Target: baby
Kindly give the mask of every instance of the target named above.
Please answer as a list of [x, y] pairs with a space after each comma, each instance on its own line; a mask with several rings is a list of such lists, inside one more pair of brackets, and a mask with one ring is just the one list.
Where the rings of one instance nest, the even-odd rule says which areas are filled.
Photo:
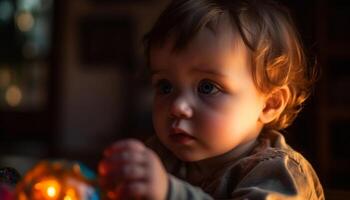
[[323, 190], [316, 174], [306, 159], [287, 145], [283, 136], [279, 131], [289, 126], [295, 118], [309, 95], [309, 89], [314, 79], [311, 71], [307, 67], [302, 47], [295, 28], [286, 8], [273, 1], [265, 0], [173, 0], [160, 17], [145, 39], [148, 62], [154, 89], [153, 120], [156, 137], [149, 140], [146, 146], [139, 141], [131, 139], [117, 142], [105, 150], [104, 156], [99, 165], [100, 183], [107, 190], [106, 199], [128, 199], [141, 198], [158, 200], [169, 199], [175, 200], [202, 199], [324, 199]]

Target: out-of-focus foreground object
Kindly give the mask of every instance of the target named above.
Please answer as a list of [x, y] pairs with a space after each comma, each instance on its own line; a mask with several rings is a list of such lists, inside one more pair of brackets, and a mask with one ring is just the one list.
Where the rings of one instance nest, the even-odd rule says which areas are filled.
[[62, 161], [40, 161], [33, 169], [29, 171], [19, 183], [16, 188], [16, 198], [19, 200], [100, 200], [98, 190], [96, 187], [96, 177], [94, 173], [86, 167], [80, 163], [61, 160]]

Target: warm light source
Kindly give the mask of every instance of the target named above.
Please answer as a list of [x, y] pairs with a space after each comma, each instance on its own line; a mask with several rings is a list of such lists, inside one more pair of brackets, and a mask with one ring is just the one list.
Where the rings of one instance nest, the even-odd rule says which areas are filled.
[[16, 196], [18, 200], [99, 200], [99, 196], [97, 192], [95, 180], [94, 174], [90, 171], [85, 171], [88, 169], [81, 164], [76, 162], [58, 161], [54, 162], [42, 161], [26, 174], [22, 181], [18, 185], [16, 189]]
[[48, 197], [53, 198], [57, 196], [57, 192], [55, 187], [51, 186], [49, 186], [47, 190], [47, 193]]
[[16, 17], [16, 23], [20, 31], [21, 30], [23, 32], [27, 32], [31, 30], [33, 26], [35, 21], [33, 16], [30, 12], [26, 11], [21, 11]]
[[19, 105], [21, 103], [22, 99], [22, 93], [21, 89], [17, 86], [15, 85], [11, 85], [13, 86], [8, 87], [6, 91], [5, 97], [6, 101], [10, 106], [15, 107]]
[[72, 188], [70, 188], [66, 190], [66, 193], [63, 200], [78, 200], [75, 190]]
[[53, 179], [48, 179], [35, 184], [34, 187], [35, 190], [41, 194], [37, 194], [46, 198], [47, 199], [57, 199], [58, 195], [60, 192], [60, 185], [57, 180]]

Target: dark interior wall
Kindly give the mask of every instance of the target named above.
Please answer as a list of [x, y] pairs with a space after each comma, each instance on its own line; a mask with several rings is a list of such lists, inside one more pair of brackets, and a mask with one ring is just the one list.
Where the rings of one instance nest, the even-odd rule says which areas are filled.
[[[45, 80], [41, 85], [45, 86], [46, 101], [40, 104], [40, 108], [29, 109], [25, 106], [10, 107], [0, 100], [0, 154], [2, 158], [0, 163], [15, 163], [22, 166], [19, 170], [23, 172], [30, 167], [28, 160], [32, 160], [31, 164], [41, 158], [61, 158], [81, 160], [94, 169], [104, 147], [118, 139], [128, 137], [146, 138], [152, 131], [150, 119], [150, 89], [144, 80], [138, 78], [138, 74], [143, 73], [139, 69], [144, 67], [144, 63], [142, 38], [167, 2], [163, 0], [154, 0], [112, 1], [58, 0], [53, 2], [50, 34], [52, 41], [48, 55], [38, 58], [37, 61], [45, 63]], [[26, 34], [19, 31], [15, 23], [8, 27], [11, 33]], [[7, 41], [9, 47], [15, 45], [17, 38]], [[0, 78], [3, 78], [2, 64], [4, 58], [0, 62]], [[31, 60], [20, 57], [27, 64]], [[13, 3], [13, 10], [20, 5]], [[0, 0], [0, 10], [3, 2], [8, 0]], [[0, 86], [0, 95], [4, 92]], [[32, 16], [39, 15], [33, 11]]]
[[135, 137], [142, 138], [151, 133], [150, 126], [150, 91], [146, 84], [136, 77], [140, 67], [144, 66], [142, 38], [164, 6], [167, 1], [141, 1], [118, 3], [111, 1], [100, 2], [96, 1], [68, 1], [63, 5], [64, 15], [62, 15], [61, 28], [60, 65], [60, 84], [58, 90], [61, 99], [58, 111], [56, 151], [60, 154], [93, 157], [99, 158], [102, 149], [116, 139], [127, 137]]

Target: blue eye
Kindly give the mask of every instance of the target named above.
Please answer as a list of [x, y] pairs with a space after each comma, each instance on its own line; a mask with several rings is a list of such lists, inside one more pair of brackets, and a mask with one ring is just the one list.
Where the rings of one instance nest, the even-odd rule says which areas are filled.
[[200, 82], [198, 86], [198, 89], [197, 89], [199, 93], [207, 95], [212, 95], [218, 93], [219, 91], [218, 87], [213, 83], [212, 82], [207, 80], [204, 80]]
[[171, 84], [168, 80], [163, 80], [165, 79], [158, 81], [156, 85], [157, 94], [159, 94], [163, 95], [171, 93], [173, 88]]

